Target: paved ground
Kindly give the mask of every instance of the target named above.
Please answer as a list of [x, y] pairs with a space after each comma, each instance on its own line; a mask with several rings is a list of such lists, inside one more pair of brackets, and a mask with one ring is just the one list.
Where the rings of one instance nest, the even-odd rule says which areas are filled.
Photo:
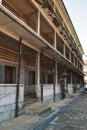
[[[37, 127], [36, 129], [36, 126], [41, 125], [42, 125], [44, 121], [46, 121], [46, 122], [57, 113], [70, 102], [77, 97], [79, 96], [75, 95], [74, 96], [74, 97], [63, 99], [65, 100], [56, 101], [55, 103], [51, 102], [50, 102], [47, 104], [44, 105], [46, 105], [52, 108], [50, 109], [52, 110], [47, 111], [43, 113], [39, 113], [39, 115], [36, 111], [36, 108], [39, 107], [41, 107], [43, 104], [39, 103], [35, 103], [30, 106], [27, 106], [26, 109], [26, 113], [24, 113], [18, 117], [7, 121], [0, 124], [0, 130], [42, 130], [42, 126], [39, 128]], [[49, 130], [63, 130], [63, 127], [65, 127], [64, 130], [74, 130], [70, 128], [72, 126], [73, 128], [73, 125], [76, 126], [77, 122], [79, 126], [80, 120], [82, 121], [82, 119], [83, 119], [87, 120], [86, 113], [87, 112], [85, 107], [86, 107], [86, 104], [85, 103], [87, 100], [86, 101], [87, 96], [85, 95], [86, 96], [82, 96], [76, 105], [75, 105], [70, 109], [60, 116], [59, 120], [57, 119], [50, 124], [46, 129]], [[85, 113], [83, 115], [83, 108]], [[77, 112], [77, 108], [78, 110], [80, 112]], [[72, 123], [72, 124], [70, 127], [70, 123]], [[82, 130], [86, 130], [84, 129], [79, 129]], [[80, 111], [80, 107], [81, 105], [81, 109]], [[79, 118], [79, 119], [77, 118], [78, 116]], [[67, 118], [67, 122], [66, 120]], [[79, 117], [80, 116], [82, 117]]]
[[63, 113], [53, 121], [49, 124], [49, 126], [44, 130], [87, 130], [87, 94], [83, 95], [81, 95], [81, 96], [77, 102], [70, 108]]

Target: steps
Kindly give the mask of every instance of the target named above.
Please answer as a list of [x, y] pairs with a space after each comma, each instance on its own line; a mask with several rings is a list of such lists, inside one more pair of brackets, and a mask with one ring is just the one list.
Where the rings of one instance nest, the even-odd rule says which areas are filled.
[[[46, 111], [51, 110], [51, 107], [47, 106], [47, 105], [40, 102], [35, 102], [37, 103], [33, 103], [31, 106], [27, 106], [26, 108], [27, 114], [29, 111], [29, 114], [32, 110], [32, 113], [36, 114], [34, 113], [39, 114], [40, 114]], [[25, 113], [26, 113], [26, 112], [25, 111]]]
[[46, 111], [51, 110], [51, 108], [45, 105], [42, 106], [34, 111], [38, 114], [40, 114]]

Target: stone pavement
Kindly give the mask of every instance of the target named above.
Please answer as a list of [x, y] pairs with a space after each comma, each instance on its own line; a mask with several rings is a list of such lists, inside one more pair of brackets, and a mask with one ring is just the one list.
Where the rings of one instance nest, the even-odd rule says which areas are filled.
[[48, 127], [44, 129], [47, 130], [87, 130], [87, 94], [83, 94], [85, 95], [81, 95], [78, 101], [76, 102], [78, 103], [73, 104], [73, 106], [69, 108], [59, 116], [47, 126]]
[[[4, 122], [0, 124], [0, 130], [40, 130], [42, 129], [42, 125], [46, 125], [47, 121], [49, 123], [52, 119], [53, 121], [53, 117], [54, 119], [56, 115], [61, 113], [61, 108], [63, 112], [64, 111], [67, 105], [72, 103], [78, 96], [76, 95], [72, 96], [74, 97], [63, 99], [65, 100], [60, 100], [54, 103], [52, 102], [50, 102], [46, 104], [40, 103], [42, 102], [35, 103], [30, 106], [28, 106], [23, 110], [21, 115], [18, 117]], [[40, 108], [40, 113], [38, 109], [35, 108]], [[41, 112], [41, 110], [42, 109], [45, 111]], [[43, 108], [42, 106], [44, 106], [44, 110]], [[41, 127], [38, 127], [39, 126]]]

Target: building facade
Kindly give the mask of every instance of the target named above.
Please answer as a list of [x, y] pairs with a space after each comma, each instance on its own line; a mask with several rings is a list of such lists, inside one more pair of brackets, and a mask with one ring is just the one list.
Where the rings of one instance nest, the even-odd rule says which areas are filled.
[[84, 77], [84, 81], [86, 89], [87, 87], [87, 59], [85, 59], [84, 62], [83, 71], [85, 76]]
[[[72, 23], [62, 0], [13, 0], [15, 1], [9, 0], [0, 0], [0, 112], [3, 116], [3, 120], [10, 117], [14, 115], [14, 112], [17, 117], [18, 109], [22, 107], [24, 99], [27, 95], [30, 99], [34, 98], [38, 101], [42, 101], [43, 102], [51, 100], [55, 101], [65, 97], [65, 96], [70, 95], [78, 91], [78, 89], [84, 81], [83, 66], [83, 62], [82, 57], [83, 53], [84, 53], [79, 40]], [[4, 111], [5, 115], [8, 110], [7, 116], [4, 116], [3, 111]]]

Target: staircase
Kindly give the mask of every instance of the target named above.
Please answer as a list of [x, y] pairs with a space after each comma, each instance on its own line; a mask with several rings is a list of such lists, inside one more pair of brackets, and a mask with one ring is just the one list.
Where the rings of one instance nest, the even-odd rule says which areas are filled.
[[34, 103], [30, 104], [32, 105], [28, 104], [28, 105], [24, 107], [23, 112], [24, 114], [35, 115], [40, 115], [46, 112], [51, 110], [51, 107], [47, 106], [48, 105], [41, 103], [43, 102], [36, 102]]

